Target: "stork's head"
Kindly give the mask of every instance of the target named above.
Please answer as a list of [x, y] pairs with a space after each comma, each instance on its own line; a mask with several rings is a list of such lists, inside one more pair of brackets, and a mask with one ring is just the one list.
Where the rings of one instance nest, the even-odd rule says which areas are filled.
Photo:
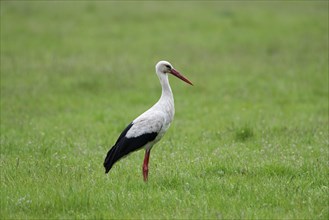
[[176, 70], [173, 67], [168, 61], [159, 61], [156, 65], [156, 72], [158, 75], [165, 74], [171, 74], [182, 80], [191, 85], [194, 85], [189, 80], [182, 75]]

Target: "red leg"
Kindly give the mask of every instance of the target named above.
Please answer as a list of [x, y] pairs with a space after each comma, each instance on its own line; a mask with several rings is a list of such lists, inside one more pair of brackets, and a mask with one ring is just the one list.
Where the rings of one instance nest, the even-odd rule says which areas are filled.
[[147, 182], [148, 178], [148, 166], [150, 154], [150, 149], [149, 149], [145, 151], [145, 154], [143, 166], [142, 169], [143, 167], [143, 173], [144, 181]]

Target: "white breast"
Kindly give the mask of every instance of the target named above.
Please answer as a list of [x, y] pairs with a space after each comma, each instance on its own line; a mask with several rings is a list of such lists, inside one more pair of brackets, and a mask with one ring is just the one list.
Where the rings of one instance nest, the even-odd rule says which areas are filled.
[[125, 136], [129, 138], [133, 137], [137, 137], [147, 133], [158, 133], [156, 141], [160, 140], [161, 138], [169, 127], [173, 119], [174, 115], [174, 108], [173, 101], [165, 101], [160, 99], [154, 106], [135, 119], [133, 122], [133, 125], [129, 130]]

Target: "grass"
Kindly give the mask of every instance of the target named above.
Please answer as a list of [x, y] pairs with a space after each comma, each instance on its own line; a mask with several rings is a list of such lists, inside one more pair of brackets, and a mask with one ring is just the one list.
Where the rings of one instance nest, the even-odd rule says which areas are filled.
[[[210, 2], [127, 2], [1, 1], [1, 191], [1, 219], [57, 218], [62, 219], [129, 219], [133, 218], [170, 219], [226, 219], [230, 218], [259, 219], [328, 219], [328, 153], [328, 1]], [[151, 151], [149, 183], [143, 183], [141, 169], [144, 152], [140, 151], [117, 163], [108, 175], [104, 174], [102, 163], [106, 153], [126, 125], [155, 102], [160, 94], [160, 86], [154, 72], [154, 64], [161, 59], [168, 60], [196, 85], [191, 87], [171, 77], [171, 84], [175, 95], [176, 113], [174, 122], [161, 142]]]

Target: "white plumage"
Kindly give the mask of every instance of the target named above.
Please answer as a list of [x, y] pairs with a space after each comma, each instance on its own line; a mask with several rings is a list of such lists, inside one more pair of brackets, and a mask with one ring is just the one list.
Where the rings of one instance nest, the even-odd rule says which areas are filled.
[[133, 121], [133, 125], [127, 133], [126, 137], [136, 137], [141, 135], [145, 133], [150, 133], [154, 132], [159, 133], [164, 133], [169, 127], [174, 117], [175, 110], [174, 107], [174, 100], [171, 88], [168, 79], [168, 75], [161, 72], [161, 67], [166, 64], [172, 66], [168, 62], [164, 61], [160, 61], [156, 66], [156, 72], [159, 78], [160, 82], [162, 86], [162, 94], [160, 98], [156, 104], [155, 104], [149, 109], [138, 117]]
[[130, 123], [126, 129], [121, 134], [116, 143], [107, 154], [104, 162], [104, 166], [106, 169], [106, 173], [111, 169], [114, 163], [123, 157], [134, 151], [144, 147], [146, 150], [143, 167], [144, 180], [146, 181], [148, 176], [148, 163], [150, 151], [154, 144], [161, 139], [170, 125], [174, 117], [175, 112], [173, 95], [168, 78], [168, 74], [172, 74], [186, 82], [192, 85], [192, 83], [178, 72], [178, 71], [174, 69], [170, 63], [166, 61], [161, 61], [156, 64], [156, 71], [162, 87], [162, 91], [160, 99], [153, 106]]

